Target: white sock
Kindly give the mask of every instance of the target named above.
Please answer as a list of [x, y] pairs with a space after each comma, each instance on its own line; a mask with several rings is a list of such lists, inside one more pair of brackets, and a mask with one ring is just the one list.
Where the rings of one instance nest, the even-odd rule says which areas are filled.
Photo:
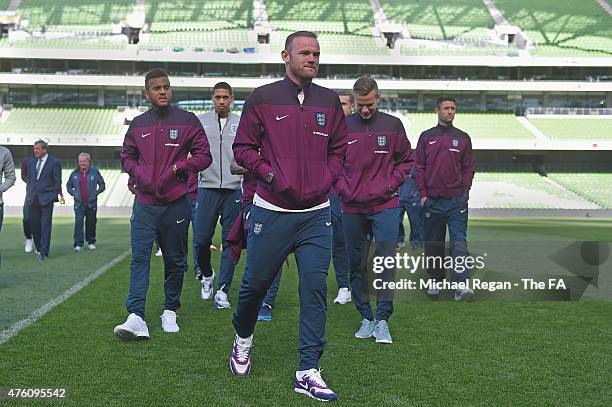
[[[309, 369], [307, 370], [300, 370], [296, 371], [296, 378], [301, 379], [304, 375], [314, 369]], [[315, 368], [314, 370], [316, 370]]]
[[246, 338], [242, 338], [237, 335], [239, 334], [236, 334], [236, 340], [238, 341], [245, 342], [250, 345], [252, 342], [253, 338], [253, 334]]

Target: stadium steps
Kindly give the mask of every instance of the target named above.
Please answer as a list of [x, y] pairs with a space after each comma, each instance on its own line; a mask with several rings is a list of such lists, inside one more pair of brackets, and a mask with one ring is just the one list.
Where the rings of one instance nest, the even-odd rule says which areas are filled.
[[543, 142], [545, 142], [549, 141], [549, 140], [543, 132], [542, 132], [527, 119], [528, 118], [522, 117], [517, 117], [518, 122], [522, 124], [534, 137]]

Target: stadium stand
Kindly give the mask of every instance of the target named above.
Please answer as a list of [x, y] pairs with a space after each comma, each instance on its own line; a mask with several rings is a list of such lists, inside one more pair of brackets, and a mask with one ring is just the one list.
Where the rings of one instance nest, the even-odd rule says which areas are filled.
[[[473, 140], [502, 139], [506, 139], [509, 143], [513, 140], [535, 140], [534, 136], [523, 126], [519, 122], [513, 114], [497, 113], [467, 113], [459, 112], [454, 122], [455, 126], [468, 132]], [[432, 113], [408, 113], [404, 122], [407, 123], [406, 130], [412, 142], [418, 140], [420, 133], [436, 125], [436, 116]]]
[[445, 55], [462, 56], [517, 56], [518, 52], [515, 48], [490, 44], [476, 46], [472, 46], [468, 43], [435, 43], [435, 45], [428, 43], [427, 45], [423, 44], [419, 44], [415, 46], [409, 47], [401, 45], [400, 50], [401, 54], [407, 56], [441, 56]]
[[374, 25], [374, 19], [370, 3], [366, 0], [346, 1], [337, 2], [330, 0], [313, 0], [296, 2], [292, 0], [272, 0], [266, 2], [266, 8], [268, 13], [270, 26], [278, 33], [278, 42], [272, 45], [272, 50], [282, 46], [287, 35], [296, 30], [303, 30], [306, 22], [307, 29], [318, 32], [321, 48], [325, 53], [346, 54], [357, 54], [388, 55], [389, 51], [382, 42], [378, 43], [372, 33]]
[[236, 48], [241, 51], [246, 47], [253, 47], [257, 48], [256, 44], [249, 40], [248, 33], [245, 29], [236, 29], [234, 30], [206, 31], [187, 31], [153, 32], [150, 33], [148, 42], [142, 44], [141, 47], [149, 49], [160, 48], [171, 48], [177, 51], [181, 51], [181, 47], [189, 50], [210, 51], [220, 50], [221, 51]]
[[531, 41], [536, 45], [531, 51], [532, 56], [612, 56], [612, 17], [595, 1], [569, 1], [541, 0], [536, 2], [529, 0], [495, 0], [495, 3], [509, 22], [521, 27]]
[[94, 0], [64, 0], [60, 1], [46, 0], [21, 0], [17, 13], [29, 21], [28, 30], [34, 30], [48, 29], [54, 26], [53, 30], [79, 31], [85, 28], [88, 32], [95, 29], [110, 31], [110, 24], [125, 18], [133, 10], [133, 2], [124, 0], [111, 0], [102, 2]]
[[370, 3], [366, 0], [345, 1], [319, 0], [298, 1], [290, 0], [267, 0], [265, 4], [271, 26], [276, 29], [290, 31], [304, 29], [304, 21], [308, 21], [308, 29], [320, 32], [329, 32], [349, 34], [361, 33], [370, 34], [369, 28], [373, 26], [374, 20]]
[[606, 173], [548, 173], [548, 176], [556, 182], [571, 191], [592, 201], [605, 208], [612, 208], [612, 174]]
[[582, 196], [567, 189], [546, 177], [541, 176], [535, 173], [526, 173], [504, 172], [487, 173], [477, 172], [474, 179], [472, 190], [470, 194], [470, 207], [477, 208], [504, 209], [597, 209], [601, 206]]
[[189, 28], [207, 29], [209, 24], [217, 22], [225, 25], [225, 29], [229, 26], [240, 26], [246, 28], [252, 25], [252, 14], [253, 4], [252, 0], [233, 0], [215, 1], [181, 0], [177, 1], [171, 0], [145, 0], [145, 15], [150, 24], [153, 31], [172, 29], [183, 29], [185, 22]]
[[[317, 35], [322, 52], [326, 54], [374, 55], [389, 55], [389, 49], [385, 47], [382, 42], [378, 43], [376, 38], [371, 35], [360, 35], [329, 33], [322, 33]], [[271, 48], [274, 50], [282, 50], [284, 46], [284, 42], [286, 38], [292, 31], [277, 31], [277, 41], [271, 40]]]
[[472, 39], [479, 40], [490, 39], [486, 29], [492, 22], [491, 16], [481, 0], [465, 0], [449, 2], [436, 0], [431, 0], [426, 2], [415, 0], [381, 0], [380, 3], [388, 19], [404, 23], [410, 34], [411, 38], [430, 40], [465, 40]]
[[244, 0], [234, 0], [219, 2], [181, 1], [152, 0], [145, 2], [145, 11], [146, 19], [149, 23], [149, 32], [142, 36], [140, 48], [147, 49], [162, 49], [169, 48], [176, 52], [186, 49], [197, 51], [219, 51], [241, 52], [246, 48], [257, 48], [257, 44], [253, 39], [249, 39], [248, 29], [252, 27], [253, 21], [252, 13], [253, 5], [252, 1]]
[[45, 135], [49, 134], [68, 135], [120, 134], [123, 130], [123, 124], [115, 123], [113, 119], [117, 113], [116, 109], [86, 108], [51, 107], [47, 108], [35, 107], [17, 107], [12, 110], [7, 119], [0, 124], [0, 132], [7, 134]]
[[61, 38], [55, 39], [37, 38], [33, 38], [16, 41], [9, 45], [8, 39], [4, 39], [0, 40], [0, 47], [5, 47], [12, 46], [18, 48], [46, 48], [69, 49], [102, 49], [100, 50], [124, 49], [126, 45], [127, 41], [106, 41], [102, 38], [88, 38], [84, 39], [74, 38]]
[[581, 116], [560, 116], [553, 118], [538, 118], [534, 116], [529, 117], [529, 121], [534, 125], [549, 138], [553, 140], [588, 140], [597, 141], [604, 140], [608, 141], [612, 140], [612, 116], [604, 116], [592, 118]]

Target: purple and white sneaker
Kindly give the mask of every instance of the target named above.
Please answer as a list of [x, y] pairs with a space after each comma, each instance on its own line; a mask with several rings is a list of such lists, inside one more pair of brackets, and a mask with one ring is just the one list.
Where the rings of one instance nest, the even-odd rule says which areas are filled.
[[236, 334], [230, 361], [230, 369], [233, 374], [237, 376], [246, 376], [250, 374], [251, 366], [251, 352], [253, 336], [252, 335], [248, 338], [241, 338]]
[[314, 369], [315, 368], [301, 372], [300, 371], [296, 372], [296, 379], [294, 383], [294, 388], [295, 392], [308, 395], [310, 397], [320, 401], [336, 401], [338, 398], [336, 394], [326, 385], [321, 376], [320, 370]]

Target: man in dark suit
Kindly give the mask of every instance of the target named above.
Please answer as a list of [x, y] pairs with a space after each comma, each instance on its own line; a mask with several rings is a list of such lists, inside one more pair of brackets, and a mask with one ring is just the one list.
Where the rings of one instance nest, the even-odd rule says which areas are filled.
[[46, 260], [48, 256], [51, 236], [52, 218], [54, 202], [59, 201], [58, 197], [61, 193], [61, 164], [59, 160], [52, 156], [48, 155], [48, 144], [42, 140], [35, 142], [33, 150], [35, 157], [28, 163], [28, 173], [25, 205], [28, 206], [33, 237], [39, 260]]

